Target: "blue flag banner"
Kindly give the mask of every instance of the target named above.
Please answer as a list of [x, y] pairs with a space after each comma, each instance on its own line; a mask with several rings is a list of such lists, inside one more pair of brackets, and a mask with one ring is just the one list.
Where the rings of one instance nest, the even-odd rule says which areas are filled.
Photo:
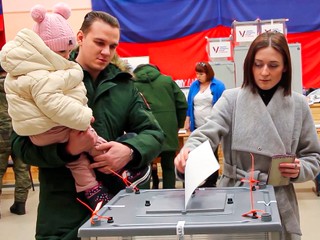
[[231, 33], [231, 25], [234, 20], [241, 22], [246, 21], [277, 19], [289, 19], [286, 23], [288, 31], [287, 37], [289, 43], [301, 43], [302, 53], [303, 86], [307, 88], [320, 88], [320, 74], [318, 74], [318, 66], [320, 62], [320, 3], [316, 1], [294, 0], [289, 1], [283, 0], [92, 0], [92, 9], [107, 12], [118, 18], [121, 26], [121, 37], [118, 52], [121, 57], [149, 56], [150, 62], [159, 66], [162, 72], [171, 76], [175, 79], [195, 78], [194, 68], [196, 61], [208, 60], [205, 37], [213, 38], [218, 37], [229, 37]]

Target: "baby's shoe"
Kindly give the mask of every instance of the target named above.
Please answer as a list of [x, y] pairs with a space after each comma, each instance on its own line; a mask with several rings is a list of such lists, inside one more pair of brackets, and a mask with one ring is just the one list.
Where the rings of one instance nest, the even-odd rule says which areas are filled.
[[130, 187], [135, 187], [139, 185], [139, 184], [143, 184], [147, 182], [150, 179], [151, 175], [151, 169], [150, 165], [147, 165], [147, 166], [137, 169], [124, 170], [121, 175], [127, 180], [130, 182]]
[[113, 195], [109, 193], [107, 188], [101, 184], [99, 182], [99, 184], [90, 189], [86, 190], [85, 191], [85, 196], [88, 201], [89, 205], [93, 210], [95, 209], [97, 204], [102, 201], [102, 206], [109, 202], [113, 197]]

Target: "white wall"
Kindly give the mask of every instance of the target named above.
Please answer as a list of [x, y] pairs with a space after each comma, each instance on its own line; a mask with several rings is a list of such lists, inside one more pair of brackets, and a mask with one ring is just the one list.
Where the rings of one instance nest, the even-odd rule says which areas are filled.
[[33, 24], [35, 23], [31, 17], [30, 13], [30, 9], [36, 4], [40, 4], [47, 8], [50, 12], [53, 5], [59, 2], [64, 2], [68, 4], [72, 10], [71, 16], [68, 20], [74, 32], [77, 33], [81, 25], [83, 18], [87, 12], [91, 11], [91, 0], [2, 0], [4, 21], [5, 29], [6, 41], [13, 39], [17, 32], [23, 28], [32, 28]]

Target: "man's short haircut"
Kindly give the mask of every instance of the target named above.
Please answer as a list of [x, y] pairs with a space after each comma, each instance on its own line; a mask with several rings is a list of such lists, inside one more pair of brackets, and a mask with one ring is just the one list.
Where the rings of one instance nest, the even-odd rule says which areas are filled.
[[88, 33], [92, 24], [96, 21], [101, 21], [111, 26], [111, 27], [118, 28], [120, 29], [120, 25], [118, 19], [109, 14], [105, 12], [99, 11], [91, 11], [85, 15], [82, 25], [80, 29], [84, 34]]

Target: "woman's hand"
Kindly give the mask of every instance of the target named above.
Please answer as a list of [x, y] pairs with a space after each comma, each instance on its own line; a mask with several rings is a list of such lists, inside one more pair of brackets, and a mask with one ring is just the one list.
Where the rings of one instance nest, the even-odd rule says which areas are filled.
[[279, 169], [282, 175], [282, 176], [290, 178], [297, 178], [299, 176], [301, 164], [300, 166], [300, 160], [296, 158], [294, 162], [292, 163], [280, 163], [279, 165]]
[[190, 131], [190, 117], [186, 117], [186, 119], [184, 125], [184, 129], [185, 129]]
[[183, 148], [176, 157], [175, 156], [174, 163], [176, 168], [180, 173], [184, 173], [185, 172], [186, 162], [187, 161], [190, 150], [187, 148]]

